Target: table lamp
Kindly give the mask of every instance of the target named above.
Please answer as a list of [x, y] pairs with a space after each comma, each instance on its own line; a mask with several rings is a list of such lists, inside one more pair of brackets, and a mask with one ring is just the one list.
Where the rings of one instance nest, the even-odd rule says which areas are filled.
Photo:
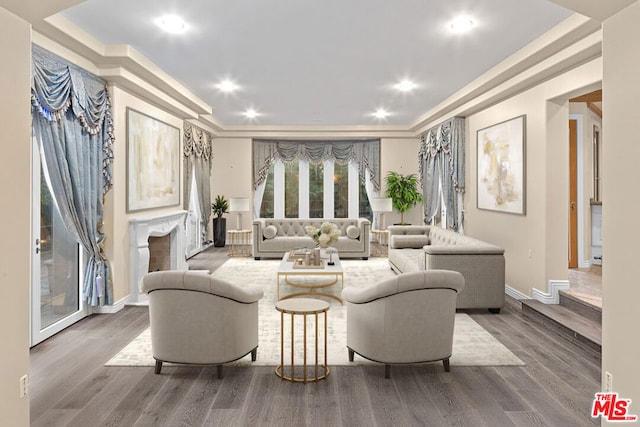
[[230, 198], [229, 203], [229, 212], [236, 212], [238, 216], [237, 217], [237, 230], [242, 230], [242, 212], [247, 212], [250, 210], [249, 203], [249, 198]]
[[379, 230], [385, 230], [384, 219], [384, 212], [392, 212], [392, 198], [374, 198], [370, 200], [373, 212], [375, 213], [379, 213], [380, 222], [379, 223]]

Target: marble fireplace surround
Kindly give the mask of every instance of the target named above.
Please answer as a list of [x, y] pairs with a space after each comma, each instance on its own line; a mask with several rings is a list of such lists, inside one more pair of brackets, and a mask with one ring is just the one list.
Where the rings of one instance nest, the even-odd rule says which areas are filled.
[[169, 235], [171, 240], [170, 247], [170, 270], [188, 270], [185, 254], [186, 246], [186, 238], [185, 223], [187, 211], [181, 210], [172, 212], [154, 215], [131, 218], [129, 222], [130, 240], [130, 282], [131, 286], [129, 299], [129, 303], [139, 303], [147, 301], [147, 297], [139, 291], [142, 277], [148, 273], [150, 256], [149, 249], [149, 236], [159, 237]]

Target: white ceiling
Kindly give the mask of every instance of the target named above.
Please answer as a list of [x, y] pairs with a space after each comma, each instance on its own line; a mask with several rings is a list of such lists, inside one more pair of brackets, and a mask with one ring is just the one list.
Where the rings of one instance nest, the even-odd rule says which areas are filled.
[[[545, 0], [395, 0], [263, 0], [259, 1], [221, 0], [88, 0], [61, 13], [103, 43], [131, 45], [210, 105], [215, 119], [223, 125], [365, 125], [377, 124], [407, 125], [483, 73], [569, 16], [572, 12]], [[167, 13], [180, 14], [189, 25], [188, 31], [180, 35], [164, 34], [154, 23], [154, 19]], [[477, 27], [470, 33], [461, 35], [448, 32], [448, 22], [460, 12], [473, 16]], [[232, 78], [242, 89], [231, 95], [221, 93], [213, 86], [224, 78]], [[405, 77], [419, 85], [411, 94], [398, 93], [391, 87]], [[384, 108], [393, 114], [382, 121], [370, 116], [377, 108]], [[262, 114], [251, 121], [240, 114], [250, 106]]]

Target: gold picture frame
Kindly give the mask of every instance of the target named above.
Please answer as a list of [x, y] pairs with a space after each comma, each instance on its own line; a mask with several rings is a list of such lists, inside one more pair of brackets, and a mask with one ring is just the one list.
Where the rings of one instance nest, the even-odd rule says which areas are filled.
[[126, 111], [127, 121], [127, 203], [126, 208], [127, 212], [133, 212], [171, 206], [177, 206], [180, 202], [180, 129], [128, 107]]
[[526, 115], [521, 115], [477, 131], [477, 208], [482, 209], [521, 215], [526, 215]]

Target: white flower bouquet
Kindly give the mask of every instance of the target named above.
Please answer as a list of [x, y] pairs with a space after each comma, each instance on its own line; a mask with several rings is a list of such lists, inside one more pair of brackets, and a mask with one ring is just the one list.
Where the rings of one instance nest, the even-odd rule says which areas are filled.
[[305, 229], [306, 233], [319, 245], [324, 248], [332, 246], [337, 242], [339, 237], [342, 234], [337, 225], [329, 222], [323, 222], [319, 229], [313, 226], [306, 226]]

